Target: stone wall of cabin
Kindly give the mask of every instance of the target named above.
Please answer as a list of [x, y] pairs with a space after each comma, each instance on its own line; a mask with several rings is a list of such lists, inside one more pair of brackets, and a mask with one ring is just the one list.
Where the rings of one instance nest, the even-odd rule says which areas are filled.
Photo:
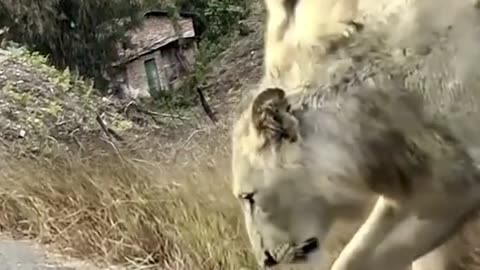
[[[192, 66], [197, 48], [194, 38], [193, 21], [189, 18], [184, 18], [178, 21], [182, 30], [182, 34], [185, 38], [186, 43], [180, 54], [178, 46], [178, 42], [175, 38], [175, 32], [170, 19], [166, 17], [156, 16], [147, 16], [141, 28], [129, 33], [130, 39], [133, 47], [126, 49], [121, 49], [119, 44], [120, 55], [131, 60], [117, 67], [118, 72], [117, 77], [126, 84], [127, 94], [131, 96], [140, 96], [145, 97], [150, 96], [145, 65], [145, 60], [154, 59], [157, 68], [157, 72], [160, 82], [164, 86], [164, 90], [169, 90], [177, 88], [184, 72], [178, 58], [180, 56], [188, 66]], [[153, 51], [148, 48], [155, 48]], [[157, 45], [162, 43], [162, 47]]]
[[[178, 82], [186, 72], [181, 68], [181, 64], [177, 59], [175, 53], [182, 55], [178, 49], [172, 46], [166, 46], [147, 54], [143, 55], [136, 59], [127, 63], [125, 66], [125, 72], [126, 82], [130, 88], [135, 90], [142, 96], [148, 95], [149, 90], [145, 65], [145, 61], [152, 59], [154, 58], [157, 69], [157, 73], [159, 77], [160, 83], [164, 85], [164, 90], [169, 90], [174, 89], [178, 86]], [[188, 46], [182, 50], [185, 61], [191, 66], [193, 64], [196, 46], [192, 39], [188, 41]]]

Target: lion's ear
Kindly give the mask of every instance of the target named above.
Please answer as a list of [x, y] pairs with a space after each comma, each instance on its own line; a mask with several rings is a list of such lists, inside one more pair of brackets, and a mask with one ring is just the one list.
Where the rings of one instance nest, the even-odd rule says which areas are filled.
[[265, 138], [267, 143], [273, 143], [278, 144], [283, 140], [287, 140], [291, 142], [296, 142], [299, 138], [299, 133], [298, 120], [290, 111], [290, 105], [286, 99], [284, 90], [277, 88], [268, 88], [259, 94], [254, 100], [252, 106], [252, 119], [253, 125], [257, 132]]

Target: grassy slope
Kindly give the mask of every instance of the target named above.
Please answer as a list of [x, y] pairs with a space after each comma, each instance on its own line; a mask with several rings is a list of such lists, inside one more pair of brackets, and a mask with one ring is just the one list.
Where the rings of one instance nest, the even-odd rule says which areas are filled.
[[84, 136], [98, 135], [99, 125], [91, 119], [95, 119], [97, 112], [107, 111], [103, 118], [107, 124], [118, 131], [129, 128], [134, 124], [121, 115], [109, 110], [108, 104], [96, 96], [91, 86], [70, 73], [68, 69], [60, 71], [48, 65], [45, 56], [30, 52], [23, 47], [9, 46], [0, 50], [0, 74], [0, 121], [1, 125], [0, 132], [0, 142], [9, 148], [11, 153], [50, 153], [54, 148], [63, 150], [76, 139], [81, 141]]
[[[88, 157], [65, 157], [33, 163], [29, 161], [6, 161], [0, 175], [0, 224], [3, 229], [34, 237], [46, 242], [54, 241], [58, 245], [69, 248], [71, 255], [82, 257], [98, 257], [109, 262], [128, 262], [158, 264], [167, 269], [235, 269], [252, 265], [237, 205], [231, 195], [225, 164], [214, 164], [212, 159], [209, 169], [204, 168], [204, 161], [194, 164], [194, 157], [176, 164], [137, 158], [127, 155], [100, 155], [92, 154]], [[187, 168], [183, 166], [184, 162], [189, 162]]]
[[[248, 248], [247, 241], [237, 203], [230, 192], [227, 127], [222, 124], [213, 127], [204, 123], [184, 126], [173, 137], [145, 136], [129, 145], [107, 140], [107, 148], [91, 148], [81, 153], [66, 153], [64, 147], [57, 148], [45, 143], [51, 138], [63, 146], [63, 135], [80, 126], [74, 121], [80, 121], [84, 136], [98, 136], [101, 131], [93, 120], [101, 107], [107, 112], [105, 122], [120, 132], [132, 129], [137, 134], [142, 132], [141, 128], [112, 109], [98, 99], [86, 98], [92, 88], [68, 73], [55, 70], [46, 64], [46, 58], [19, 48], [8, 48], [0, 62], [2, 68], [0, 104], [9, 110], [0, 111], [0, 119], [14, 129], [11, 137], [2, 137], [6, 151], [0, 151], [0, 228], [21, 237], [32, 237], [44, 243], [50, 243], [77, 257], [95, 259], [100, 263], [143, 264], [170, 269], [227, 269], [254, 268], [254, 263]], [[28, 153], [40, 145], [42, 151], [56, 154], [33, 161], [14, 154], [17, 148]], [[56, 127], [60, 119], [72, 124], [64, 129]], [[19, 136], [21, 130], [26, 130], [27, 136]], [[15, 118], [8, 113], [14, 111]], [[170, 127], [159, 127], [163, 131]]]

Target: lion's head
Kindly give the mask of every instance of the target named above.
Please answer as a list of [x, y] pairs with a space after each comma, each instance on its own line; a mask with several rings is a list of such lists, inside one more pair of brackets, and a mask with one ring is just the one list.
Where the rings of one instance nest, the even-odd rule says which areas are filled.
[[[397, 108], [387, 96], [379, 92], [371, 94], [369, 105], [362, 95], [353, 95], [346, 98], [333, 98], [332, 102], [323, 104], [320, 109], [310, 109], [295, 105], [292, 97], [287, 97], [283, 90], [276, 88], [269, 88], [256, 95], [235, 123], [233, 134], [233, 155], [232, 160], [233, 182], [233, 193], [240, 201], [252, 246], [260, 265], [267, 266], [285, 262], [294, 263], [302, 263], [321, 259], [323, 251], [322, 245], [333, 222], [340, 219], [350, 217], [365, 207], [365, 203], [370, 201], [372, 192], [382, 189], [382, 183], [370, 181], [372, 173], [388, 175], [393, 173], [381, 163], [382, 155], [388, 156], [391, 149], [403, 143], [402, 137], [392, 133], [381, 125], [391, 120], [390, 110], [384, 111], [376, 111], [376, 104], [384, 103], [383, 106], [391, 107], [393, 113]], [[366, 113], [364, 110], [369, 110], [373, 118], [380, 118], [379, 122], [362, 120]], [[395, 117], [417, 118], [413, 110], [405, 110], [404, 115]], [[382, 149], [373, 154], [365, 145], [375, 144]], [[388, 182], [398, 184], [398, 192], [402, 192], [401, 180]], [[341, 102], [341, 113], [337, 106]], [[369, 129], [370, 135], [363, 136]]]

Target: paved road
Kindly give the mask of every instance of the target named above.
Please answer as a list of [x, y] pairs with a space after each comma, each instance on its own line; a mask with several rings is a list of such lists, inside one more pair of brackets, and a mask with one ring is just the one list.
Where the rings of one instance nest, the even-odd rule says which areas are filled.
[[15, 240], [4, 237], [0, 237], [0, 270], [100, 270], [90, 264], [74, 261], [67, 261], [64, 259], [59, 259], [59, 256], [52, 256], [47, 255], [46, 250], [39, 247], [33, 242], [25, 240]]

